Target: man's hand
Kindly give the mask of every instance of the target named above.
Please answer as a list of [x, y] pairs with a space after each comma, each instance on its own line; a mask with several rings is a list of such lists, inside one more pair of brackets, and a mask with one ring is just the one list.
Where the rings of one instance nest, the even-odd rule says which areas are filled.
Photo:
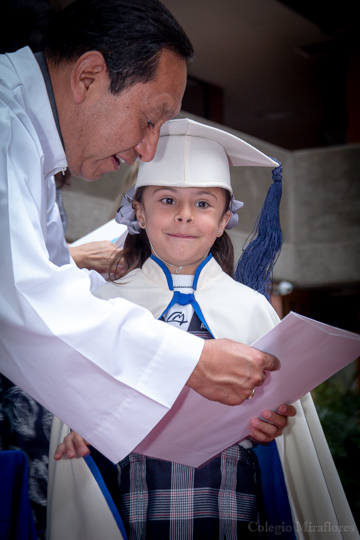
[[266, 371], [273, 371], [279, 369], [281, 363], [275, 356], [258, 350], [252, 347], [226, 339], [205, 340], [203, 352], [197, 365], [186, 384], [207, 399], [229, 405], [239, 405], [252, 394], [255, 387], [263, 384], [266, 377]]
[[80, 268], [85, 268], [91, 270], [95, 270], [100, 273], [106, 274], [108, 272], [110, 263], [113, 257], [121, 250], [112, 242], [106, 240], [102, 241], [96, 241], [87, 243], [77, 246], [69, 246], [69, 250], [76, 264]]

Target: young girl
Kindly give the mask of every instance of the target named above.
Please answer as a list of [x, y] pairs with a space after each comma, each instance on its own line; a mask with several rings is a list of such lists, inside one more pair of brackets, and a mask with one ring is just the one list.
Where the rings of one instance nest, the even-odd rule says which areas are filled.
[[[105, 300], [120, 296], [149, 309], [156, 318], [206, 339], [227, 337], [249, 345], [277, 324], [279, 318], [263, 294], [233, 280], [234, 264], [233, 246], [225, 230], [235, 225], [237, 220], [236, 212], [243, 204], [233, 199], [228, 162], [234, 165], [248, 164], [273, 167], [277, 164], [243, 141], [225, 132], [188, 120], [173, 120], [163, 126], [156, 156], [152, 162], [140, 165], [137, 183], [131, 194], [127, 194], [118, 214], [118, 221], [127, 225], [129, 230], [124, 249], [114, 264], [121, 266], [122, 278], [99, 289], [95, 294]], [[117, 464], [118, 482], [107, 481], [107, 487], [111, 494], [112, 521], [122, 518], [128, 539], [216, 540], [259, 537], [265, 522], [257, 459], [252, 448], [255, 440], [266, 444], [281, 434], [288, 422], [287, 417], [295, 415], [295, 407], [282, 404], [277, 411], [263, 411], [263, 419], [252, 419], [249, 428], [252, 437], [239, 442], [198, 469], [149, 457], [133, 452]], [[73, 431], [57, 449], [54, 459], [59, 460], [65, 453], [68, 458], [89, 454], [86, 443]], [[294, 537], [294, 526], [284, 497], [285, 512], [278, 524], [283, 526], [283, 536]], [[91, 455], [104, 477], [114, 477], [113, 468], [92, 448]], [[53, 503], [50, 520], [50, 540], [64, 537], [64, 529], [56, 536], [55, 521], [51, 523], [55, 510], [59, 522], [59, 506]], [[107, 531], [106, 538], [119, 538], [119, 533]], [[97, 538], [93, 530], [87, 532], [86, 538]], [[91, 513], [96, 506], [88, 506]], [[94, 463], [88, 466], [94, 471]]]

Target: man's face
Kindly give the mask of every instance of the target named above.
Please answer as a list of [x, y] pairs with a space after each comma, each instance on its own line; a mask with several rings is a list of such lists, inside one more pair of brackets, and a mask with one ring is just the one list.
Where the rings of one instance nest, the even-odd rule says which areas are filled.
[[164, 122], [176, 116], [180, 110], [182, 97], [186, 86], [186, 62], [171, 51], [163, 50], [159, 61], [157, 74], [154, 80], [148, 83], [138, 83], [116, 96], [108, 91], [109, 81], [107, 74], [94, 84], [83, 103], [77, 107], [70, 122], [65, 126], [61, 126], [69, 168], [74, 176], [80, 176], [89, 181], [95, 180], [105, 173], [118, 170], [122, 160], [131, 165], [137, 157], [144, 161], [149, 161], [153, 159], [158, 141], [160, 128]]

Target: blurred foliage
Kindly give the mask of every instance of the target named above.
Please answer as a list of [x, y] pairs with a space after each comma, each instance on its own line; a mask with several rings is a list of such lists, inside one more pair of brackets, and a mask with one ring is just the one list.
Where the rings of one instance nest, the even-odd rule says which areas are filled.
[[316, 388], [312, 393], [316, 408], [336, 466], [349, 503], [355, 520], [359, 527], [360, 521], [360, 469], [359, 465], [360, 433], [360, 394], [356, 384], [359, 379], [359, 373], [352, 375], [351, 380], [337, 376], [331, 378]]

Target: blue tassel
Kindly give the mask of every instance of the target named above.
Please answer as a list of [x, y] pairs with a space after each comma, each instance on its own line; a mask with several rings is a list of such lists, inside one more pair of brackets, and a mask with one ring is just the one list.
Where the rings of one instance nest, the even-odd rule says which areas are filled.
[[283, 238], [280, 224], [279, 209], [282, 193], [282, 167], [280, 162], [273, 158], [271, 158], [279, 164], [272, 172], [272, 176], [273, 182], [269, 189], [264, 203], [256, 222], [254, 230], [247, 240], [247, 244], [237, 264], [234, 277], [238, 281], [256, 290], [264, 295], [270, 302], [273, 268], [280, 254]]

